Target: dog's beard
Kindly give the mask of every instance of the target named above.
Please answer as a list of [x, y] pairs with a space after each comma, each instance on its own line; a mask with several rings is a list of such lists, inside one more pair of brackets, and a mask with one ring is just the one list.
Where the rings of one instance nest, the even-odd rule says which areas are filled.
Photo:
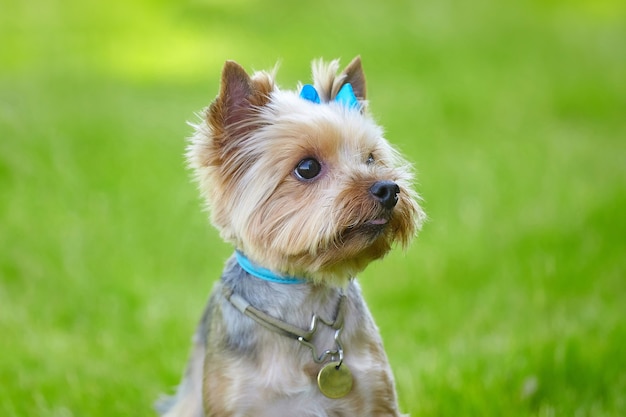
[[[383, 257], [396, 243], [406, 248], [416, 231], [421, 212], [408, 190], [402, 186], [397, 205], [390, 209], [383, 209], [369, 194], [366, 187], [351, 185], [344, 190], [324, 190], [326, 194], [339, 196], [325, 198], [305, 193], [298, 193], [290, 187], [299, 187], [298, 184], [283, 184], [265, 203], [252, 212], [251, 227], [247, 228], [243, 250], [267, 267], [286, 274], [304, 276], [315, 281], [326, 281], [343, 282], [359, 273], [372, 261]], [[326, 204], [313, 204], [321, 200]], [[375, 181], [370, 179], [363, 184]]]

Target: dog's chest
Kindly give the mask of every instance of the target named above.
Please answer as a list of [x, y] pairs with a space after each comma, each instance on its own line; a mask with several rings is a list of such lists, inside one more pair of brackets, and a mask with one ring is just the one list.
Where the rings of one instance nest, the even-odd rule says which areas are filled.
[[[245, 333], [250, 345], [246, 346], [244, 355], [226, 349], [207, 356], [205, 367], [205, 392], [210, 398], [208, 402], [213, 407], [234, 411], [233, 415], [250, 416], [326, 416], [341, 412], [350, 415], [367, 415], [368, 393], [380, 378], [379, 371], [384, 371], [384, 358], [378, 357], [379, 336], [357, 289], [349, 294], [345, 309], [345, 319], [338, 336], [337, 329], [321, 321], [317, 325], [309, 346], [299, 341], [266, 329], [251, 320], [241, 320], [240, 312], [228, 310], [224, 314], [240, 314], [235, 322], [231, 321], [227, 328], [239, 327], [239, 339]], [[336, 351], [339, 343], [342, 349], [342, 366], [351, 373], [353, 385], [346, 395], [335, 399], [326, 397], [319, 388], [318, 377], [321, 369], [330, 362], [341, 359], [330, 355], [320, 360], [326, 351]], [[290, 313], [292, 323], [305, 327], [311, 325], [312, 309], [293, 309]], [[327, 322], [332, 322], [337, 311], [335, 302], [332, 307], [316, 306], [320, 316]]]
[[[349, 415], [368, 415], [368, 392], [372, 385], [378, 384], [375, 378], [380, 379], [377, 372], [381, 366], [377, 357], [363, 345], [356, 344], [354, 338], [345, 339], [346, 355], [342, 366], [349, 369], [354, 379], [354, 384], [350, 392], [342, 398], [333, 399], [325, 396], [318, 386], [318, 373], [328, 362], [319, 364], [314, 361], [311, 351], [297, 342], [268, 333], [260, 342], [254, 361], [228, 359], [232, 367], [227, 378], [221, 377], [210, 371], [206, 378], [218, 380], [229, 385], [221, 398], [213, 398], [212, 403], [227, 401], [225, 409], [236, 410], [233, 415], [238, 416], [276, 417], [285, 416], [313, 417], [334, 415], [338, 413]], [[315, 340], [320, 351], [331, 346], [334, 341], [334, 333], [324, 329]], [[347, 329], [349, 333], [356, 335], [355, 329]]]

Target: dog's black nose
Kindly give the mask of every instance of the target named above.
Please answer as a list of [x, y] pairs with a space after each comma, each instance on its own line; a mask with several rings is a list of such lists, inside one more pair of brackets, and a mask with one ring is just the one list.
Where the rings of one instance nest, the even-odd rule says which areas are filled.
[[378, 181], [371, 186], [369, 192], [387, 209], [391, 209], [397, 204], [398, 200], [398, 195], [400, 192], [400, 188], [395, 182], [391, 181]]

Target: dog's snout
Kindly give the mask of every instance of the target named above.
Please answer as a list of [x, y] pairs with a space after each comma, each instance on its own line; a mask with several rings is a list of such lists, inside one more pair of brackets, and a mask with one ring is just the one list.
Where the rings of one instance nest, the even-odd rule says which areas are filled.
[[398, 195], [400, 192], [400, 188], [395, 182], [391, 181], [377, 181], [370, 187], [370, 191], [371, 195], [375, 198], [387, 209], [391, 209], [397, 204], [398, 200]]

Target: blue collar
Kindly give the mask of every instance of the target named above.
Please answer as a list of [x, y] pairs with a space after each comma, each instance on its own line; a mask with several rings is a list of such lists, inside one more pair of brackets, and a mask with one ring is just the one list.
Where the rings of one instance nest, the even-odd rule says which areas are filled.
[[271, 282], [283, 284], [302, 284], [308, 282], [304, 279], [295, 277], [281, 275], [255, 264], [242, 253], [236, 249], [235, 254], [236, 260], [243, 269], [250, 274], [260, 279]]

